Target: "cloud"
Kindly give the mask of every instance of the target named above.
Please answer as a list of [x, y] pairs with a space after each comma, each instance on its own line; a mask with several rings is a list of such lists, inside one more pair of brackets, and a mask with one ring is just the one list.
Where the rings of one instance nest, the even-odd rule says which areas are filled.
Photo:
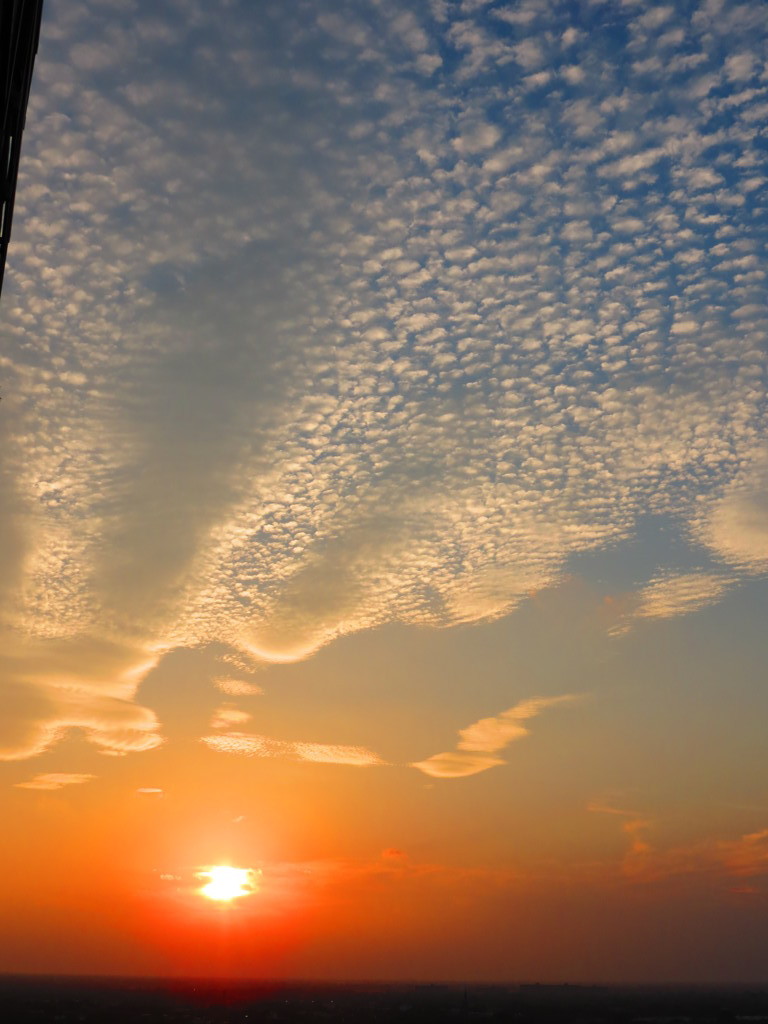
[[233, 697], [244, 696], [262, 695], [264, 691], [260, 686], [251, 682], [233, 677], [227, 676], [220, 676], [213, 679], [214, 684], [221, 692]]
[[416, 762], [411, 765], [434, 778], [458, 778], [476, 774], [507, 762], [492, 755], [517, 740], [529, 735], [529, 730], [523, 723], [551, 707], [581, 699], [579, 695], [570, 694], [546, 698], [529, 698], [496, 716], [482, 719], [459, 731], [459, 740], [456, 751], [437, 754], [420, 762]]
[[460, 153], [474, 154], [492, 148], [501, 139], [501, 132], [498, 127], [490, 123], [476, 123], [466, 127], [460, 136], [453, 140], [453, 146]]
[[562, 884], [571, 892], [575, 881], [604, 894], [607, 880], [623, 885], [652, 885], [685, 876], [698, 876], [720, 885], [723, 891], [750, 894], [766, 891], [760, 880], [768, 873], [766, 859], [768, 832], [761, 831], [727, 839], [703, 840], [660, 849], [649, 840], [655, 825], [650, 818], [627, 821], [621, 829], [630, 847], [618, 866], [606, 862], [559, 865], [550, 860], [540, 864], [514, 865], [499, 869], [423, 862], [396, 849], [383, 851], [380, 857], [370, 861], [320, 861], [274, 864], [264, 870], [265, 889], [297, 894], [308, 890], [338, 888], [348, 894], [351, 888], [375, 878], [404, 882], [415, 879], [420, 884], [485, 885], [507, 891], [516, 884], [550, 890], [553, 883]]
[[624, 829], [631, 837], [631, 847], [622, 865], [624, 875], [634, 881], [646, 884], [681, 875], [716, 874], [724, 878], [758, 878], [768, 873], [768, 830], [741, 836], [734, 840], [705, 841], [664, 849], [655, 848], [646, 836], [651, 822], [636, 822]]
[[638, 600], [633, 612], [636, 618], [666, 618], [691, 613], [714, 603], [732, 586], [734, 579], [716, 574], [700, 572], [696, 573], [672, 574], [653, 580], [639, 591]]
[[212, 750], [247, 757], [279, 758], [314, 763], [332, 764], [365, 767], [386, 764], [378, 755], [360, 746], [309, 743], [300, 741], [282, 741], [270, 737], [233, 731], [226, 733], [204, 736], [200, 740]]
[[241, 725], [247, 722], [252, 718], [251, 714], [241, 709], [230, 703], [225, 703], [215, 710], [211, 719], [210, 727], [216, 729], [230, 729], [235, 726]]
[[363, 747], [357, 746], [333, 745], [298, 742], [293, 745], [293, 753], [298, 759], [310, 762], [357, 766], [366, 766], [385, 764], [379, 756]]
[[715, 503], [706, 519], [699, 522], [698, 531], [703, 540], [723, 559], [750, 572], [762, 572], [768, 567], [768, 458], [761, 454], [753, 463], [749, 470], [734, 481], [726, 490], [725, 494]]
[[92, 774], [60, 772], [38, 774], [28, 781], [17, 783], [17, 788], [51, 791], [58, 790], [70, 785], [83, 784], [97, 777]]
[[752, 833], [746, 834], [734, 841], [720, 843], [718, 849], [727, 870], [735, 876], [754, 877], [761, 875], [768, 875], [768, 828]]
[[413, 763], [412, 767], [417, 768], [425, 774], [435, 778], [459, 778], [473, 775], [502, 764], [506, 763], [503, 759], [484, 754], [467, 752], [458, 750], [434, 755], [422, 761]]
[[459, 731], [460, 740], [457, 747], [461, 750], [493, 752], [503, 749], [512, 742], [529, 734], [529, 730], [522, 723], [538, 716], [541, 712], [553, 707], [581, 699], [581, 695], [572, 695], [568, 694], [549, 698], [532, 698], [521, 702], [497, 716], [483, 719]]
[[615, 814], [626, 819], [621, 828], [629, 840], [629, 848], [622, 861], [621, 869], [624, 876], [633, 881], [648, 884], [679, 875], [698, 874], [713, 874], [728, 877], [755, 878], [768, 875], [768, 828], [744, 834], [733, 839], [709, 839], [661, 849], [652, 842], [652, 835], [658, 823], [645, 816], [596, 803], [587, 809], [601, 813]]
[[211, 749], [220, 752], [249, 757], [269, 757], [280, 756], [284, 750], [284, 745], [278, 741], [263, 736], [234, 732], [203, 736], [200, 740]]
[[467, 894], [468, 889], [505, 892], [525, 878], [524, 872], [514, 867], [488, 868], [416, 860], [397, 850], [385, 850], [380, 857], [369, 860], [322, 860], [274, 863], [264, 867], [264, 893], [275, 896], [275, 907], [285, 908], [286, 904], [318, 892], [323, 892], [324, 902], [339, 895], [346, 903], [352, 893], [355, 899], [367, 900], [374, 893], [382, 891], [376, 883], [407, 886], [416, 885], [421, 896], [429, 888], [435, 887], [444, 902], [446, 889]]
[[726, 59], [725, 64], [725, 73], [728, 79], [734, 81], [742, 81], [751, 78], [754, 68], [754, 54], [747, 52], [733, 54]]
[[134, 703], [133, 699], [140, 681], [157, 659], [146, 652], [127, 645], [87, 638], [57, 640], [20, 638], [6, 631], [0, 662], [0, 692], [5, 712], [0, 730], [0, 760], [24, 759], [42, 753], [74, 729], [80, 730], [86, 739], [105, 754], [120, 755], [153, 749], [162, 742], [157, 718], [151, 710]]
[[[193, 18], [160, 7], [149, 20], [125, 7], [94, 10], [88, 23], [54, 9], [36, 67], [4, 294], [3, 403], [14, 406], [0, 427], [0, 622], [19, 658], [0, 665], [8, 699], [0, 757], [42, 752], [75, 727], [111, 753], [145, 749], [160, 741], [157, 724], [122, 674], [173, 648], [221, 641], [272, 663], [307, 657], [334, 638], [392, 621], [436, 628], [500, 617], [558, 579], [571, 556], [623, 545], [647, 512], [683, 523], [731, 568], [719, 582], [766, 568], [766, 478], [754, 454], [765, 446], [762, 154], [756, 140], [766, 115], [762, 79], [766, 26], [757, 6], [726, 4], [686, 14], [671, 3], [650, 14], [628, 5], [591, 5], [578, 32], [563, 5], [436, 5], [431, 12], [396, 2], [303, 12], [284, 4], [268, 22], [234, 8], [225, 20], [202, 8]], [[689, 589], [654, 579], [640, 606], [695, 609], [726, 591], [693, 565]], [[256, 691], [235, 673], [216, 683], [231, 698]], [[209, 76], [175, 57], [188, 48], [217, 70]], [[133, 651], [109, 662], [100, 644]], [[625, 34], [631, 60], [608, 44]], [[259, 119], [242, 120], [256, 102]]]

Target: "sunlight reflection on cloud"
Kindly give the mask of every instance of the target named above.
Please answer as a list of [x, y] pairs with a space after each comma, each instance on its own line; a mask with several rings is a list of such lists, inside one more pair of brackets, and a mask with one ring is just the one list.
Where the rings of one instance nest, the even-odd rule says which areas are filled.
[[363, 767], [386, 764], [379, 756], [363, 747], [346, 745], [283, 741], [269, 737], [237, 732], [230, 732], [222, 734], [204, 736], [200, 740], [211, 749], [219, 752], [249, 757], [275, 757], [321, 764], [332, 764]]
[[460, 730], [459, 735], [460, 739], [456, 751], [437, 754], [411, 765], [424, 773], [436, 778], [457, 778], [473, 775], [507, 762], [491, 755], [529, 734], [530, 730], [523, 724], [549, 708], [581, 699], [581, 695], [566, 694], [547, 698], [530, 698], [496, 716], [482, 719]]
[[[765, 118], [764, 17], [749, 3], [687, 9], [591, 9], [589, 32], [574, 24], [568, 3], [506, 8], [350, 4], [340, 14], [313, 3], [300, 14], [285, 5], [269, 24], [236, 6], [225, 20], [201, 10], [194, 24], [158, 8], [148, 64], [128, 10], [95, 11], [87, 26], [53, 9], [30, 108], [4, 310], [7, 384], [14, 406], [0, 445], [0, 552], [8, 569], [0, 588], [0, 613], [30, 663], [43, 639], [106, 638], [134, 649], [133, 678], [115, 664], [94, 687], [130, 703], [154, 652], [218, 641], [275, 664], [301, 660], [339, 636], [393, 621], [437, 627], [499, 618], [560, 578], [569, 557], [629, 541], [644, 514], [672, 518], [729, 567], [718, 583], [692, 547], [686, 574], [710, 594], [661, 600], [660, 572], [639, 585], [638, 614], [647, 618], [701, 608], [768, 561], [768, 510], [758, 453], [765, 445], [764, 157], [757, 140]], [[77, 727], [114, 754], [160, 742], [150, 713], [84, 703], [35, 671], [12, 676], [56, 709], [8, 745], [6, 756], [30, 756]], [[208, 39], [217, 75], [203, 77], [175, 57], [199, 31]], [[231, 697], [256, 690], [234, 678], [216, 684]], [[615, 49], [616, 24], [627, 34], [627, 53]], [[243, 111], [257, 101], [260, 115], [244, 128]]]

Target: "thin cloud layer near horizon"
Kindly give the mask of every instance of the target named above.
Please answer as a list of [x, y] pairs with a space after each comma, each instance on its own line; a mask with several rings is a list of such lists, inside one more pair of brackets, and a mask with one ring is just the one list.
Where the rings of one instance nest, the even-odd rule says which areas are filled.
[[[224, 972], [243, 973], [278, 931], [269, 971], [317, 976], [691, 980], [766, 978], [753, 948], [768, 937], [758, 910], [768, 896], [768, 794], [760, 770], [768, 521], [766, 234], [767, 19], [764, 3], [442, 0], [425, 3], [93, 0], [76, 6], [47, 0], [25, 132], [3, 308], [0, 492], [0, 760], [6, 762], [8, 817], [20, 826], [7, 863], [20, 871], [33, 839], [65, 834], [72, 879], [111, 878], [123, 910], [89, 929], [111, 941], [35, 952], [35, 935], [67, 917], [52, 880], [21, 944], [0, 969], [134, 971], [165, 955], [170, 972], [200, 969], [188, 919], [205, 926], [190, 882], [219, 858], [260, 874]], [[619, 956], [614, 935], [632, 912], [653, 923]], [[100, 813], [116, 819], [81, 864], [74, 836], [94, 837]], [[178, 917], [164, 948], [148, 923], [171, 903]], [[573, 960], [556, 924], [591, 936]], [[462, 975], [454, 933], [473, 948]], [[388, 890], [401, 916], [385, 925]]]

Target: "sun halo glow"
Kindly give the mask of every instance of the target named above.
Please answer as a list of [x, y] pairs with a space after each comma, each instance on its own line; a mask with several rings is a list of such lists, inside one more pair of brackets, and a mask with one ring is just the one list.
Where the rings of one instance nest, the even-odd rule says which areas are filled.
[[198, 877], [209, 880], [200, 888], [200, 894], [211, 900], [223, 902], [229, 902], [239, 897], [249, 895], [255, 891], [253, 874], [250, 870], [221, 865], [217, 865], [199, 872]]

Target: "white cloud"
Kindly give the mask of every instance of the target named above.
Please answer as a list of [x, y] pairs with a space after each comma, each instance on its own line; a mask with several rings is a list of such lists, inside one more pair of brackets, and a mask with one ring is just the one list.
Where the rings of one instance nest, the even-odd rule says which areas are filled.
[[670, 329], [673, 335], [687, 335], [695, 333], [699, 326], [695, 320], [689, 319], [684, 319], [673, 322]]
[[635, 24], [643, 29], [655, 29], [666, 23], [674, 15], [674, 8], [670, 5], [659, 5], [650, 9], [637, 18]]
[[730, 81], [743, 81], [748, 79], [752, 76], [754, 67], [755, 59], [753, 54], [749, 52], [742, 52], [744, 53], [733, 54], [726, 59], [725, 64], [725, 74]]
[[496, 125], [489, 123], [476, 123], [466, 127], [460, 136], [453, 140], [453, 146], [460, 153], [474, 154], [491, 148], [501, 139], [501, 131]]
[[599, 170], [602, 175], [611, 177], [628, 176], [652, 167], [664, 156], [664, 151], [658, 147], [654, 147], [626, 156], [618, 160], [603, 164]]

